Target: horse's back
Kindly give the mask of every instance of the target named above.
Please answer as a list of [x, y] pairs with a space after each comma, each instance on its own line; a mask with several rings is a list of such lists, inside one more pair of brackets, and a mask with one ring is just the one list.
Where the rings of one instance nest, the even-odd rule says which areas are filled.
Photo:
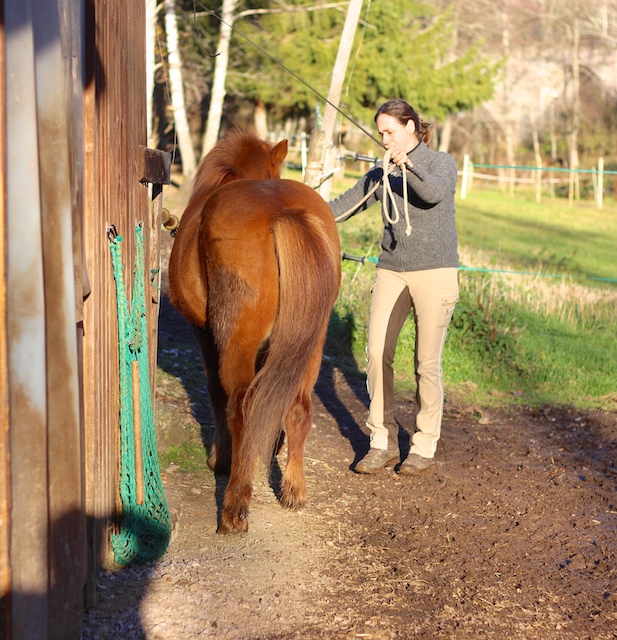
[[310, 187], [294, 180], [278, 179], [280, 180], [242, 180], [219, 187], [208, 199], [203, 209], [202, 227], [207, 229], [208, 236], [212, 239], [248, 237], [249, 241], [254, 233], [261, 234], [264, 230], [271, 231], [273, 221], [282, 217], [298, 217], [317, 221], [333, 244], [338, 245], [338, 235], [333, 215], [330, 208], [323, 198]]

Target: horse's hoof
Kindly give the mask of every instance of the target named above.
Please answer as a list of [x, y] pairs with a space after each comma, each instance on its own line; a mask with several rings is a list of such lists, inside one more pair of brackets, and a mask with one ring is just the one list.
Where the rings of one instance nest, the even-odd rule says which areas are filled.
[[248, 531], [248, 520], [247, 515], [244, 514], [233, 516], [227, 511], [223, 510], [221, 514], [220, 521], [217, 529], [217, 533], [225, 534], [236, 533], [244, 533]]
[[306, 496], [302, 497], [298, 496], [294, 491], [288, 490], [283, 489], [281, 493], [280, 502], [281, 506], [287, 509], [295, 511], [301, 510], [305, 506], [306, 502]]
[[234, 513], [226, 509], [223, 509], [216, 533], [245, 533], [249, 530], [248, 511], [247, 509], [243, 509]]

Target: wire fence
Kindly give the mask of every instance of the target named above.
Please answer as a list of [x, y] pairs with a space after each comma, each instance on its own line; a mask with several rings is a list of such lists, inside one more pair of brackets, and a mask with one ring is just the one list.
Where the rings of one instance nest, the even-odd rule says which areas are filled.
[[[604, 169], [604, 158], [598, 159], [598, 166], [590, 169], [557, 167], [481, 164], [474, 164], [466, 154], [463, 163], [461, 187], [461, 198], [465, 199], [472, 188], [474, 180], [497, 181], [504, 190], [508, 189], [512, 195], [517, 184], [524, 184], [535, 185], [536, 201], [541, 202], [543, 192], [548, 191], [552, 198], [556, 196], [555, 189], [557, 185], [568, 184], [568, 197], [571, 204], [576, 199], [581, 199], [580, 175], [590, 175], [594, 199], [599, 210], [603, 208], [605, 189], [605, 177], [617, 175], [617, 171]], [[567, 174], [567, 180], [563, 180], [558, 174]], [[498, 173], [486, 173], [487, 169]], [[520, 175], [528, 172], [528, 176]]]

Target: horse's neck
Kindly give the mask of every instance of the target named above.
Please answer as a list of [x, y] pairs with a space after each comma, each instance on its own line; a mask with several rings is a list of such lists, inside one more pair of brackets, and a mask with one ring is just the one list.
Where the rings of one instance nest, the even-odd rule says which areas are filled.
[[222, 171], [218, 172], [203, 168], [195, 177], [190, 199], [189, 200], [189, 208], [193, 203], [201, 207], [205, 201], [225, 180], [227, 173]]

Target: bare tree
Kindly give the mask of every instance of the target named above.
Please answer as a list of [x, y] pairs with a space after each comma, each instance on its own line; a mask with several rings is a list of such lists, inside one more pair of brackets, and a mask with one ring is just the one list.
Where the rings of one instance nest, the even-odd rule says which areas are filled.
[[[226, 90], [225, 86], [229, 59], [229, 48], [234, 24], [238, 19], [254, 15], [281, 13], [289, 13], [299, 11], [313, 11], [343, 6], [346, 2], [322, 3], [313, 7], [285, 7], [281, 9], [249, 9], [236, 13], [239, 0], [223, 0], [221, 12], [219, 38], [215, 61], [215, 66], [209, 107], [202, 144], [202, 157], [217, 143], [219, 133]], [[266, 120], [265, 105], [257, 103], [255, 122], [258, 131], [263, 135]], [[194, 15], [204, 15], [202, 12]]]
[[210, 98], [210, 103], [202, 146], [202, 156], [209, 152], [217, 143], [226, 92], [225, 86], [229, 56], [229, 49], [235, 15], [235, 10], [239, 0], [223, 0], [222, 8], [221, 21], [212, 88]]
[[196, 170], [196, 159], [185, 106], [181, 56], [178, 44], [178, 29], [175, 4], [175, 0], [164, 0], [165, 16], [165, 26], [167, 41], [169, 83], [175, 128], [182, 161], [182, 172], [185, 177], [191, 178]]
[[[325, 107], [322, 128], [324, 132], [324, 142], [327, 148], [323, 150], [325, 154], [322, 166], [327, 171], [332, 170], [334, 162], [333, 153], [327, 150], [335, 151], [331, 148], [337, 112], [333, 105], [339, 105], [352, 47], [362, 5], [362, 0], [350, 0], [345, 23], [342, 32], [336, 59], [332, 74], [328, 97], [328, 102]], [[329, 200], [331, 188], [331, 180], [326, 180], [319, 190], [324, 199]]]
[[[574, 14], [571, 27], [567, 29], [571, 46], [572, 86], [572, 125], [570, 135], [570, 169], [576, 171], [579, 167], [578, 144], [578, 138], [580, 127], [581, 106], [580, 91], [580, 29], [578, 16]], [[571, 171], [569, 183], [569, 201], [572, 206], [575, 193], [577, 198], [580, 199], [580, 183], [578, 179], [578, 174]]]

